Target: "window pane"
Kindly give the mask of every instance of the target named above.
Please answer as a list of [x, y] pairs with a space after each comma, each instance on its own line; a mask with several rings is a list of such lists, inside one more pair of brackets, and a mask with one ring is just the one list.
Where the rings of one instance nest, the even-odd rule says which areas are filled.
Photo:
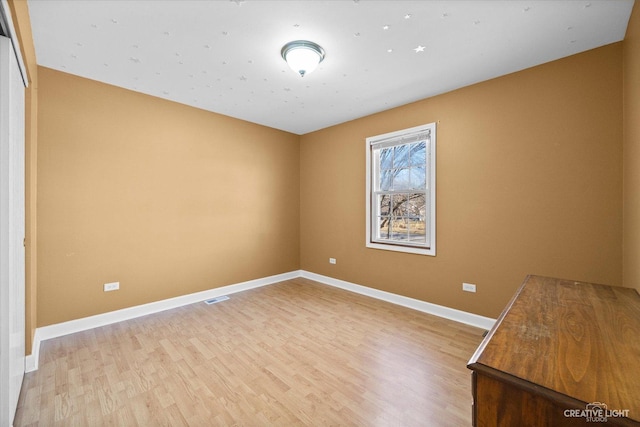
[[411, 188], [410, 181], [410, 169], [406, 168], [401, 169], [394, 169], [393, 188], [394, 191], [403, 190], [407, 190]]
[[408, 237], [408, 226], [406, 218], [402, 218], [394, 217], [392, 220], [392, 239], [399, 241], [406, 241]]
[[409, 166], [409, 144], [400, 145], [395, 147], [394, 155], [393, 168], [401, 168]]
[[393, 147], [389, 147], [391, 148], [385, 148], [381, 150], [380, 151], [380, 168], [381, 170], [390, 169], [393, 167]]
[[412, 194], [409, 198], [409, 209], [410, 213], [409, 222], [409, 240], [416, 243], [426, 243], [426, 194]]
[[418, 166], [410, 168], [410, 188], [415, 189], [422, 189], [426, 187], [426, 170], [424, 166]]
[[424, 166], [426, 163], [426, 141], [422, 141], [417, 143], [411, 144], [411, 165], [420, 165]]
[[406, 216], [407, 204], [407, 195], [403, 194], [394, 194], [392, 201], [392, 210], [391, 214], [396, 217]]
[[378, 201], [379, 209], [378, 214], [382, 216], [386, 216], [390, 215], [390, 209], [391, 197], [388, 195], [381, 195], [379, 196], [378, 197]]
[[378, 217], [378, 239], [385, 240], [387, 240], [391, 238], [391, 228], [390, 217]]
[[414, 194], [409, 195], [409, 217], [414, 218], [420, 218], [424, 219], [426, 212], [426, 198], [425, 194]]
[[426, 243], [426, 223], [423, 216], [422, 218], [418, 218], [410, 219], [408, 223], [409, 225], [409, 230], [408, 237], [409, 241], [415, 242]]
[[380, 190], [384, 191], [388, 191], [392, 189], [393, 178], [394, 170], [392, 169], [390, 170], [385, 170], [381, 171], [380, 176]]

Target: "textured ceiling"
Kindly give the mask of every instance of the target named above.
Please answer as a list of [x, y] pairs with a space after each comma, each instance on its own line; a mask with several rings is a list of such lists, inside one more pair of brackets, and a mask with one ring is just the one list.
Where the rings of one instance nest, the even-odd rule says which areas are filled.
[[[39, 65], [298, 134], [302, 134], [611, 43], [623, 40], [634, 0], [543, 1], [387, 1], [371, 0], [311, 1], [221, 0], [217, 1], [157, 0], [28, 0]], [[302, 78], [288, 68], [280, 56], [281, 46], [295, 39], [307, 39], [322, 45], [327, 57], [315, 72]]]

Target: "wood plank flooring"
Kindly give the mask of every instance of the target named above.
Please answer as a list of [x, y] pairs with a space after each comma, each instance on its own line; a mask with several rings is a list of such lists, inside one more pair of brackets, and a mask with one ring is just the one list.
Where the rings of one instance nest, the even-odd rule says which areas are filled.
[[471, 424], [471, 382], [466, 363], [482, 339], [482, 330], [300, 278], [231, 295], [229, 300], [212, 305], [199, 303], [42, 342], [39, 370], [25, 375], [14, 426], [211, 426], [293, 426], [297, 425], [416, 426], [467, 426]]

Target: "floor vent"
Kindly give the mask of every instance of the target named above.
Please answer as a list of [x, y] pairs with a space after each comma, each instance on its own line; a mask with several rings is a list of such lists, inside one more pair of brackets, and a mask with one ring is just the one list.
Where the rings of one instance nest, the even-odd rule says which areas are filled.
[[209, 305], [217, 303], [223, 301], [227, 300], [230, 298], [227, 296], [220, 296], [218, 297], [206, 300], [204, 302]]

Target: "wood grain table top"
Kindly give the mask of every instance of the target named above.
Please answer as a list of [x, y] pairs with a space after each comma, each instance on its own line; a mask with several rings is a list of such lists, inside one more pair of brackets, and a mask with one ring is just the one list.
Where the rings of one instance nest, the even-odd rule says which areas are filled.
[[634, 289], [586, 283], [529, 275], [469, 362], [470, 369], [507, 380], [544, 393], [545, 389], [585, 403], [602, 402], [611, 410], [628, 410], [629, 419], [640, 421], [640, 294]]

